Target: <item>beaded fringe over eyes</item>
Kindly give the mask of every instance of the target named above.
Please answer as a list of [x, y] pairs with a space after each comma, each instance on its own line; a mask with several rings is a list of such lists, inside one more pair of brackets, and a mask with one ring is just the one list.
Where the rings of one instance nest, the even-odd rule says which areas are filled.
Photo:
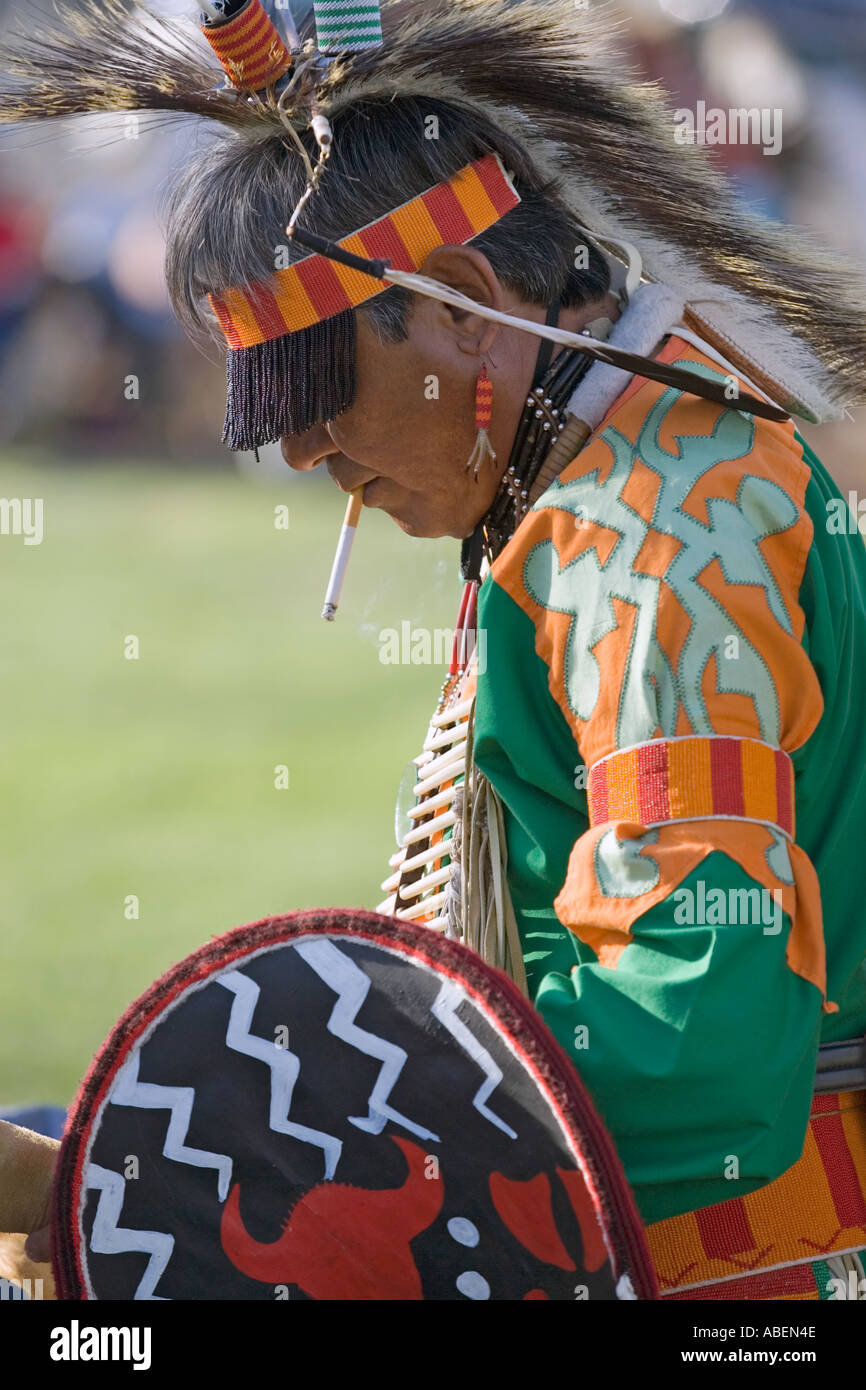
[[356, 391], [356, 323], [354, 310], [347, 310], [310, 327], [245, 348], [230, 349], [227, 356], [227, 408], [222, 440], [232, 450], [253, 450], [287, 435], [300, 435], [317, 426], [332, 421], [353, 403]]

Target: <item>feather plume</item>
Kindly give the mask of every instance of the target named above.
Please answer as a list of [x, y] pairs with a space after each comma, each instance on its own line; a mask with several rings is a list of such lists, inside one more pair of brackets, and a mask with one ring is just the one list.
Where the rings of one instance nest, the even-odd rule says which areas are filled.
[[239, 129], [256, 127], [262, 118], [242, 93], [221, 85], [223, 74], [196, 25], [155, 15], [137, 0], [82, 0], [82, 4], [61, 3], [56, 8], [56, 23], [45, 27], [14, 31], [3, 36], [0, 51], [0, 123], [17, 124], [98, 112], [159, 111], [208, 117]]
[[336, 74], [330, 102], [332, 111], [374, 92], [432, 95], [480, 108], [529, 151], [540, 172], [559, 181], [561, 195], [580, 223], [597, 234], [635, 243], [650, 277], [681, 290], [692, 314], [727, 358], [753, 366], [752, 378], [770, 377], [787, 392], [786, 405], [809, 420], [836, 418], [850, 405], [866, 401], [866, 289], [860, 276], [840, 257], [818, 247], [805, 232], [784, 228], [749, 213], [735, 198], [704, 147], [678, 144], [667, 95], [657, 84], [640, 82], [615, 49], [616, 26], [606, 5], [576, 11], [570, 0], [384, 0], [385, 47], [378, 56], [357, 55], [348, 74]]

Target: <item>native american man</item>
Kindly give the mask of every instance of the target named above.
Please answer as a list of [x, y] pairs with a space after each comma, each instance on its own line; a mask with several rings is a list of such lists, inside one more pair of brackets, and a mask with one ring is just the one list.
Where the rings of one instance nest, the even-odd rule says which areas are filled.
[[[187, 169], [169, 212], [167, 278], [179, 317], [194, 334], [218, 322], [228, 343], [227, 444], [247, 450], [277, 439], [291, 468], [326, 466], [337, 487], [388, 513], [408, 534], [464, 541], [464, 628], [484, 632], [485, 661], [455, 661], [419, 764], [418, 806], [382, 908], [461, 936], [519, 980], [588, 1086], [616, 1143], [648, 1232], [663, 1291], [694, 1291], [721, 1279], [729, 1297], [821, 1297], [834, 1259], [866, 1245], [866, 1138], [862, 1073], [834, 1074], [834, 1045], [866, 1033], [866, 928], [857, 873], [866, 779], [866, 560], [861, 539], [827, 525], [840, 493], [789, 417], [833, 419], [864, 394], [866, 317], [849, 274], [815, 249], [739, 209], [700, 151], [677, 143], [659, 93], [632, 84], [612, 55], [603, 23], [564, 0], [448, 0], [383, 6], [384, 40], [307, 67], [284, 100], [286, 70], [258, 73], [259, 98], [215, 87], [206, 49], [145, 40], [116, 5], [104, 0], [105, 25], [82, 18], [76, 36], [17, 57], [5, 114], [19, 120], [95, 109], [171, 108], [217, 119], [224, 131]], [[325, 145], [298, 227], [467, 295], [470, 306], [395, 288], [285, 238], [286, 219], [307, 188]], [[643, 357], [629, 372], [483, 311], [569, 331]], [[289, 265], [275, 272], [275, 249], [290, 246]]]

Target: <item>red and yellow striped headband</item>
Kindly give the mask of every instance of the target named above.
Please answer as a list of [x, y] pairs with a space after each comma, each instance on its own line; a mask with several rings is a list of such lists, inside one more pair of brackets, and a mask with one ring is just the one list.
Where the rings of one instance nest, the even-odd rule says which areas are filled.
[[[339, 242], [340, 247], [361, 257], [388, 259], [396, 269], [418, 272], [430, 252], [441, 245], [467, 243], [500, 219], [521, 201], [497, 155], [490, 154], [457, 172], [452, 178], [430, 189], [375, 222]], [[253, 285], [210, 295], [210, 303], [231, 349], [249, 348], [311, 326], [361, 304], [389, 288], [388, 284], [315, 253]]]

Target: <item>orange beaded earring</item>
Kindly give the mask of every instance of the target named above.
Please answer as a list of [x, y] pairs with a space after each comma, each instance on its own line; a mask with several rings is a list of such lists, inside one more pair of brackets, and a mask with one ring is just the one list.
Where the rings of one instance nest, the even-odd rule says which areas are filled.
[[487, 372], [486, 363], [482, 363], [481, 369], [476, 382], [475, 408], [476, 438], [473, 450], [466, 464], [466, 471], [473, 467], [476, 483], [482, 464], [487, 461], [495, 462], [496, 456], [489, 439], [489, 432], [492, 411], [493, 387]]

